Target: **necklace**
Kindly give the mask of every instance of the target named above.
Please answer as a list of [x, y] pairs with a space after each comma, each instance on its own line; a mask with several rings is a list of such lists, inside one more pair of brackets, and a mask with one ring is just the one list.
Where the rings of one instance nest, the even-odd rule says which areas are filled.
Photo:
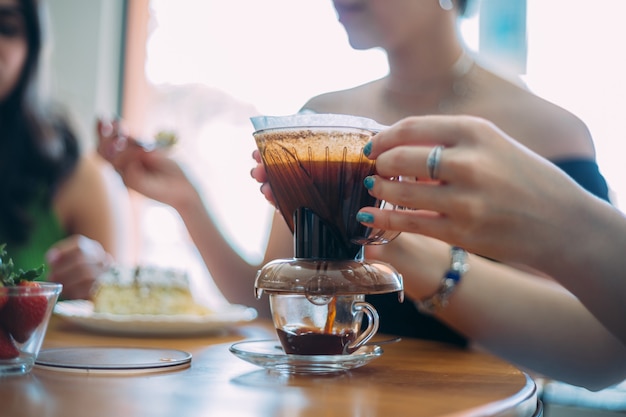
[[450, 112], [468, 96], [471, 91], [470, 85], [466, 77], [473, 67], [475, 62], [473, 58], [463, 51], [460, 56], [451, 68], [451, 72], [453, 79], [450, 94], [440, 99], [438, 107], [442, 113]]
[[[438, 100], [437, 109], [442, 113], [446, 113], [450, 112], [464, 100], [468, 96], [471, 91], [470, 84], [466, 77], [472, 69], [475, 63], [474, 59], [469, 55], [463, 51], [457, 60], [453, 63], [448, 72], [452, 81], [447, 93]], [[386, 89], [393, 93], [397, 93], [405, 95], [416, 94], [424, 94], [431, 90], [434, 86], [432, 81], [426, 81], [421, 83], [412, 85], [405, 85], [394, 87], [387, 83]]]

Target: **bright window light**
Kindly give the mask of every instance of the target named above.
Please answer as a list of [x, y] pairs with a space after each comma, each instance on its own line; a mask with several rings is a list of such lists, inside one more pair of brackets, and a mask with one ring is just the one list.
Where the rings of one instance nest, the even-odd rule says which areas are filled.
[[[253, 164], [250, 155], [254, 147], [248, 116], [256, 114], [288, 114], [297, 112], [308, 99], [320, 93], [347, 88], [384, 76], [388, 69], [384, 52], [379, 50], [355, 51], [349, 45], [344, 29], [337, 20], [331, 1], [309, 0], [151, 0], [151, 32], [147, 47], [146, 75], [150, 83], [163, 92], [161, 108], [152, 115], [152, 123], [169, 123], [182, 131], [182, 141], [188, 144], [180, 156], [190, 167], [225, 232], [242, 252], [255, 259], [262, 255], [271, 210], [248, 173]], [[528, 59], [525, 80], [530, 88], [539, 95], [571, 111], [587, 123], [595, 140], [600, 167], [614, 193], [616, 203], [626, 192], [621, 151], [622, 119], [626, 100], [626, 51], [622, 44], [626, 36], [626, 26], [622, 24], [626, 11], [626, 1], [622, 0], [527, 0]], [[461, 21], [460, 30], [467, 46], [478, 52], [479, 15], [475, 14]], [[221, 101], [211, 101], [208, 96], [219, 96]]]

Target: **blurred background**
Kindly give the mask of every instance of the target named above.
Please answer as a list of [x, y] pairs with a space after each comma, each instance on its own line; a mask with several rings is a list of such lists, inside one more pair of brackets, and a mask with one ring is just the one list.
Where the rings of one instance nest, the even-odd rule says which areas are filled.
[[[297, 112], [308, 98], [323, 92], [347, 88], [384, 75], [387, 70], [385, 57], [380, 50], [353, 51], [337, 18], [330, 0], [47, 0], [51, 33], [50, 65], [52, 70], [50, 85], [55, 97], [70, 109], [87, 149], [95, 144], [94, 120], [97, 115], [121, 115], [132, 124], [135, 134], [154, 135], [159, 129], [175, 129], [182, 141], [174, 151], [201, 188], [232, 243], [248, 258], [256, 261], [262, 254], [272, 209], [263, 199], [249, 173], [254, 145], [249, 117], [258, 114], [284, 114]], [[467, 46], [492, 66], [521, 77], [535, 93], [579, 115], [590, 128], [596, 144], [598, 163], [612, 190], [614, 203], [620, 207], [626, 196], [626, 179], [621, 151], [626, 149], [621, 123], [626, 109], [626, 48], [622, 45], [626, 35], [626, 0], [475, 0], [470, 15], [459, 24]], [[140, 200], [142, 263], [179, 264], [183, 259], [206, 284], [207, 275], [176, 214], [155, 202]]]

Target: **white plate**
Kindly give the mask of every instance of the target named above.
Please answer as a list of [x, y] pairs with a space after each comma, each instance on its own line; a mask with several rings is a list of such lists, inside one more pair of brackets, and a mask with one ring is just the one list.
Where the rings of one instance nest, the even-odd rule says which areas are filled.
[[170, 336], [197, 335], [215, 333], [237, 324], [251, 321], [257, 317], [257, 312], [254, 308], [238, 305], [233, 305], [223, 310], [204, 315], [118, 315], [102, 313], [94, 313], [92, 302], [83, 300], [58, 301], [54, 309], [55, 314], [77, 325], [89, 330], [105, 333], [134, 336]]
[[292, 374], [326, 374], [343, 372], [363, 366], [381, 355], [383, 351], [381, 347], [376, 345], [364, 345], [352, 354], [342, 355], [306, 355], [286, 354], [282, 348], [278, 340], [264, 340], [260, 341], [253, 341], [239, 342], [232, 345], [229, 350], [241, 359], [274, 372]]

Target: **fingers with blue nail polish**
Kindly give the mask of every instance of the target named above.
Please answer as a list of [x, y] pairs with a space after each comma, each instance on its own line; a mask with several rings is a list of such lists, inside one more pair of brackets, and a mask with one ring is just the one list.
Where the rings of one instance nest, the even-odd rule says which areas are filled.
[[374, 217], [371, 213], [363, 212], [359, 212], [356, 216], [356, 220], [362, 223], [371, 223], [374, 221]]
[[371, 154], [372, 148], [372, 142], [370, 141], [368, 142], [367, 142], [363, 149], [363, 152], [365, 156], [369, 156]]

